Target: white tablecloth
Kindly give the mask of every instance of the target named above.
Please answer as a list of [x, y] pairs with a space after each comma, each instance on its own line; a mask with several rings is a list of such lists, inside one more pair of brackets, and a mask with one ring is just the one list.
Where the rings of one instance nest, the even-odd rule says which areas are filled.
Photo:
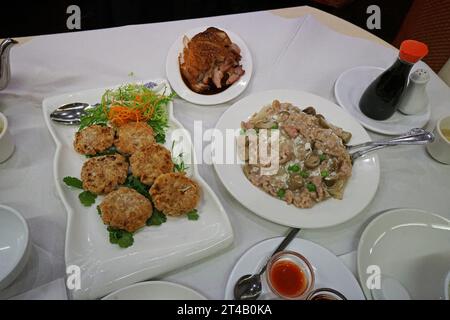
[[[55, 191], [52, 173], [54, 144], [45, 126], [41, 110], [41, 103], [44, 97], [91, 88], [109, 86], [132, 81], [165, 77], [165, 60], [169, 47], [180, 34], [193, 27], [213, 25], [231, 30], [240, 35], [251, 49], [254, 65], [254, 72], [249, 86], [241, 97], [263, 90], [281, 88], [306, 90], [334, 101], [333, 82], [345, 70], [358, 65], [389, 66], [397, 55], [396, 51], [364, 40], [342, 35], [322, 25], [311, 16], [292, 19], [281, 18], [268, 12], [253, 13], [72, 33], [35, 37], [30, 41], [13, 48], [11, 53], [12, 79], [8, 88], [0, 93], [0, 109], [8, 118], [17, 149], [11, 160], [0, 165], [0, 203], [14, 207], [24, 215], [30, 228], [33, 245], [31, 258], [25, 270], [11, 286], [0, 293], [0, 297], [66, 299], [64, 284], [64, 248], [66, 213]], [[383, 210], [396, 207], [411, 207], [425, 209], [450, 218], [448, 191], [450, 187], [450, 167], [437, 163], [430, 158], [423, 147], [405, 147], [380, 151], [381, 179], [376, 197], [366, 209], [351, 221], [335, 227], [318, 230], [302, 230], [299, 236], [323, 245], [341, 257], [351, 270], [355, 271], [355, 249], [364, 226], [376, 215]], [[227, 251], [168, 274], [160, 278], [187, 285], [213, 299], [223, 299], [226, 280], [235, 262], [244, 251], [261, 240], [284, 234], [287, 228], [264, 220], [245, 209], [225, 190], [211, 166], [201, 164], [200, 172], [220, 198], [229, 216], [235, 232], [234, 244]], [[174, 105], [175, 115], [192, 134], [194, 120], [202, 120], [206, 129], [214, 126], [219, 117], [234, 101], [218, 106], [197, 106], [176, 98]], [[427, 86], [433, 113], [428, 128], [433, 128], [438, 117], [450, 111], [450, 89], [431, 71], [431, 80]], [[371, 133], [372, 138], [377, 139], [379, 135]]]

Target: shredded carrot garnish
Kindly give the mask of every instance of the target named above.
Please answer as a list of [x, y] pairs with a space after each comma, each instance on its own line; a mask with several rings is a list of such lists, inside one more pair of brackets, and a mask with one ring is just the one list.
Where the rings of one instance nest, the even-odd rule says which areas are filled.
[[121, 105], [117, 102], [109, 107], [108, 118], [113, 125], [120, 126], [128, 122], [134, 122], [147, 121], [153, 117], [154, 107], [148, 103], [144, 104], [140, 103], [142, 97], [137, 96], [132, 106], [132, 107]]

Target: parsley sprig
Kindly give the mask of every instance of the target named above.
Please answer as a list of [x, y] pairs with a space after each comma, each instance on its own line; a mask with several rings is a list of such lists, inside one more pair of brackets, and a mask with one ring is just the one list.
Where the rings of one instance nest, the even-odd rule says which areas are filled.
[[[95, 203], [95, 201], [97, 197], [97, 195], [89, 191], [83, 191], [78, 196], [80, 201], [84, 206], [88, 207]], [[63, 178], [63, 182], [68, 186], [73, 187], [79, 189], [83, 189], [82, 182], [82, 181], [75, 177], [73, 177], [67, 176]]]

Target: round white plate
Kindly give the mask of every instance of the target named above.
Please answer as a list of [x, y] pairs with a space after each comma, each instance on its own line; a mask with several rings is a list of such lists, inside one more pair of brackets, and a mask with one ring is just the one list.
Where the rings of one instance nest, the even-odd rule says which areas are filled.
[[[297, 238], [294, 239], [285, 250], [290, 250], [295, 251], [303, 255], [312, 264], [315, 274], [315, 289], [327, 287], [340, 291], [348, 300], [364, 300], [364, 295], [355, 277], [339, 258], [326, 249], [312, 242]], [[240, 277], [246, 274], [252, 274], [257, 273], [283, 239], [283, 237], [277, 237], [259, 242], [244, 253], [237, 262], [232, 271], [228, 279], [225, 292], [225, 299], [234, 299], [233, 289], [235, 284]], [[269, 291], [265, 280], [263, 282], [263, 291], [259, 299], [276, 299], [275, 295]]]
[[414, 128], [421, 128], [425, 126], [429, 120], [431, 115], [430, 107], [428, 106], [425, 112], [414, 115], [405, 115], [397, 111], [391, 118], [381, 121], [374, 120], [364, 115], [359, 108], [359, 101], [364, 91], [376, 77], [382, 73], [385, 69], [377, 67], [365, 66], [360, 66], [348, 70], [342, 73], [336, 81], [334, 90], [336, 99], [342, 108], [344, 108], [347, 112], [361, 123], [365, 128], [378, 133], [389, 135], [397, 135], [405, 133]]
[[141, 282], [118, 290], [104, 297], [102, 300], [207, 300], [204, 296], [194, 290], [176, 283], [161, 281], [151, 281], [147, 282]]
[[[213, 159], [215, 168], [221, 181], [232, 195], [247, 208], [262, 217], [273, 222], [287, 226], [303, 228], [320, 228], [332, 226], [342, 223], [354, 217], [368, 205], [375, 195], [379, 182], [380, 172], [379, 161], [376, 154], [372, 154], [358, 160], [354, 163], [352, 176], [349, 180], [345, 189], [343, 200], [329, 199], [317, 204], [313, 208], [301, 209], [287, 203], [269, 195], [252, 184], [244, 175], [241, 164], [219, 164], [217, 159]], [[271, 104], [274, 99], [284, 102], [290, 102], [301, 108], [312, 106], [332, 123], [352, 133], [351, 145], [371, 140], [364, 128], [356, 121], [335, 104], [323, 98], [307, 92], [288, 90], [273, 90], [258, 93], [248, 96], [232, 105], [222, 116], [216, 126], [224, 135], [227, 129], [239, 130], [241, 121], [246, 120], [265, 105]]]
[[[357, 263], [359, 278], [365, 294], [368, 299], [382, 299], [386, 297], [394, 298], [406, 296], [411, 299], [444, 299], [445, 293], [445, 279], [450, 269], [450, 221], [438, 215], [415, 209], [395, 209], [387, 212], [374, 219], [365, 229], [361, 237], [358, 249]], [[374, 270], [379, 269], [381, 276], [379, 284], [376, 280]], [[382, 285], [377, 288], [369, 288], [366, 284], [370, 275], [369, 284], [373, 286]], [[383, 286], [383, 279], [388, 279], [388, 287]]]
[[30, 246], [29, 232], [27, 224], [24, 218], [14, 209], [0, 204], [0, 290], [5, 288], [13, 282], [23, 269], [27, 262], [29, 256]]
[[171, 86], [180, 97], [192, 103], [202, 105], [214, 105], [224, 103], [236, 97], [242, 93], [248, 85], [252, 74], [252, 70], [253, 66], [250, 51], [243, 40], [239, 36], [232, 32], [221, 27], [217, 27], [226, 32], [233, 43], [237, 44], [241, 50], [241, 63], [245, 72], [245, 74], [237, 81], [224, 91], [217, 94], [211, 95], [198, 94], [187, 87], [181, 76], [178, 57], [183, 50], [183, 38], [185, 35], [190, 39], [197, 34], [206, 30], [209, 26], [205, 26], [189, 30], [184, 33], [174, 42], [169, 51], [166, 62], [166, 73]]

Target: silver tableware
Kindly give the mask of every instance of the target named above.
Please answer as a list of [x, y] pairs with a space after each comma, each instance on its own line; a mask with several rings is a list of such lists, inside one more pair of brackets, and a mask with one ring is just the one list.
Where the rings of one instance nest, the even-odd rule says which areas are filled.
[[[249, 274], [242, 276], [236, 283], [234, 289], [234, 298], [237, 300], [255, 300], [261, 295], [262, 289], [261, 277], [266, 270], [268, 259], [264, 265], [258, 273], [253, 275]], [[292, 228], [284, 240], [280, 244], [272, 254], [269, 258], [275, 254], [285, 249], [287, 246], [295, 237], [300, 230], [299, 228]]]
[[95, 105], [93, 106], [87, 103], [77, 102], [70, 103], [59, 107], [54, 111], [50, 115], [50, 117], [53, 121], [68, 125], [80, 124], [80, 119], [87, 109], [94, 107]]
[[368, 153], [387, 147], [402, 145], [422, 145], [427, 144], [433, 142], [435, 137], [433, 133], [420, 128], [415, 128], [402, 135], [387, 140], [373, 141], [368, 142], [355, 145], [350, 145], [346, 147], [349, 152], [353, 163], [357, 158], [358, 158]]
[[17, 41], [14, 40], [10, 38], [7, 38], [0, 43], [0, 90], [6, 88], [10, 80], [11, 75], [10, 66], [9, 52], [13, 45], [17, 44]]

